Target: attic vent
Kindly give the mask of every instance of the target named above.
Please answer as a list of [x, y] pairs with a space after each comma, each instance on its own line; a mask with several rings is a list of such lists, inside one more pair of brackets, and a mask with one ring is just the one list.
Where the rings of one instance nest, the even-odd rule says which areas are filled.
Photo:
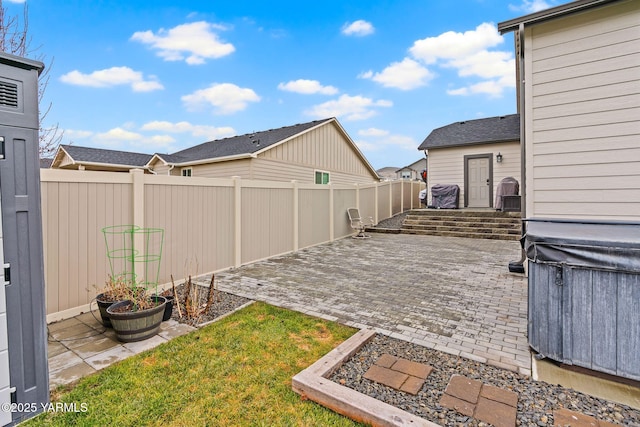
[[0, 106], [18, 108], [18, 88], [17, 84], [10, 83], [5, 81], [0, 81]]

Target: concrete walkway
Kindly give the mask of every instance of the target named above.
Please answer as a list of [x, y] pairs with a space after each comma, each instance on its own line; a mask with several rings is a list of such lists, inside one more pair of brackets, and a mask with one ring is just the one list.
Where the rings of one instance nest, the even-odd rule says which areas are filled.
[[361, 240], [347, 238], [300, 251], [296, 253], [259, 262], [226, 272], [216, 274], [216, 282], [221, 290], [360, 328], [369, 327], [381, 333], [527, 375], [531, 375], [531, 360], [527, 342], [527, 281], [524, 275], [508, 273], [508, 262], [520, 259], [520, 244], [516, 242], [429, 236], [380, 234], [371, 233], [371, 239]]
[[105, 328], [93, 315], [100, 316], [96, 309], [95, 314], [87, 313], [49, 325], [48, 354], [50, 389], [53, 389], [59, 385], [66, 384], [93, 373], [116, 362], [166, 342], [174, 337], [188, 333], [196, 328], [170, 320], [162, 323], [160, 332], [155, 336], [141, 342], [123, 343], [118, 341], [113, 330]]

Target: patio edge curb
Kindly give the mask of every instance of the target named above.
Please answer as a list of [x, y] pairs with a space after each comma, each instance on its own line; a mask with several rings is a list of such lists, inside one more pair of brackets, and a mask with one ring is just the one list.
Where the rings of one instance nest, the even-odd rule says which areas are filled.
[[376, 332], [371, 329], [362, 329], [310, 366], [292, 378], [292, 390], [304, 397], [359, 422], [369, 423], [375, 426], [412, 426], [439, 427], [439, 425], [416, 416], [393, 406], [331, 381], [328, 377], [363, 346], [375, 336]]

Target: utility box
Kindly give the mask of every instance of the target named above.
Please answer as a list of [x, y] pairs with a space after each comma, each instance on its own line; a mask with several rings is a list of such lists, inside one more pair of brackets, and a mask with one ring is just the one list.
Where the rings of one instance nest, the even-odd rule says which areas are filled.
[[44, 67], [42, 63], [0, 52], [0, 204], [1, 214], [0, 241], [0, 349], [0, 426], [16, 424], [42, 411], [45, 404], [49, 402], [44, 274], [39, 160], [38, 78]]

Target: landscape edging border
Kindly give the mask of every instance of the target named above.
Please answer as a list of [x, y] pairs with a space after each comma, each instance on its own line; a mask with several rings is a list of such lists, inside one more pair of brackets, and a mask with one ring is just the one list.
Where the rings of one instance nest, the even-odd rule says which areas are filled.
[[362, 329], [310, 366], [293, 377], [292, 384], [292, 389], [303, 397], [308, 399], [359, 422], [369, 423], [374, 426], [409, 426], [440, 427], [439, 425], [414, 415], [352, 389], [338, 384], [328, 379], [328, 377], [363, 346], [375, 336], [376, 332], [371, 329]]

